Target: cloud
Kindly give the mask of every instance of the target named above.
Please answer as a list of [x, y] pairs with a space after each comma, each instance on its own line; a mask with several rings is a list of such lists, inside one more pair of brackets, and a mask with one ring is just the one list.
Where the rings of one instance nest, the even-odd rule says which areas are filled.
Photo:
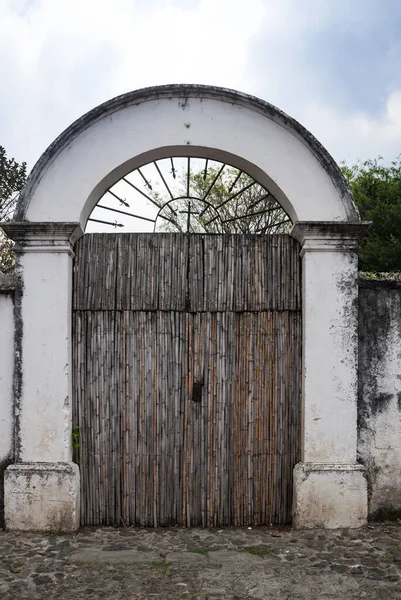
[[399, 94], [401, 89], [400, 38], [401, 6], [397, 0], [387, 0], [387, 11], [382, 10], [376, 0], [341, 0], [323, 2], [319, 0], [217, 0], [45, 0], [3, 0], [0, 4], [0, 77], [6, 92], [0, 99], [0, 143], [19, 160], [27, 160], [30, 167], [51, 141], [76, 118], [98, 104], [114, 96], [139, 87], [175, 82], [206, 83], [235, 88], [264, 98], [290, 113], [312, 131], [338, 160], [383, 155], [391, 157], [400, 152]]
[[114, 96], [139, 87], [174, 82], [192, 82], [218, 84], [224, 86], [242, 88], [245, 81], [251, 39], [259, 32], [265, 13], [263, 0], [248, 0], [245, 8], [242, 0], [203, 0], [183, 8], [182, 2], [161, 0], [146, 3], [129, 0], [72, 0], [68, 1], [38, 0], [22, 12], [13, 12], [11, 0], [0, 6], [0, 36], [1, 78], [9, 88], [0, 101], [0, 109], [2, 122], [2, 143], [21, 159], [26, 158], [31, 162], [73, 120], [94, 106]]
[[401, 88], [401, 5], [398, 0], [388, 0], [384, 11], [382, 5], [374, 0], [339, 0], [333, 1], [307, 0], [301, 4], [295, 0], [283, 0], [271, 4], [262, 32], [254, 42], [251, 85], [258, 88], [258, 94], [283, 109], [309, 129], [324, 144], [337, 160], [346, 159], [350, 161], [383, 155], [389, 160], [401, 152], [401, 140], [399, 124], [399, 95]]
[[351, 163], [358, 159], [376, 158], [381, 154], [387, 163], [401, 153], [401, 90], [391, 93], [385, 105], [383, 113], [377, 116], [373, 116], [367, 112], [359, 111], [348, 113], [341, 112], [333, 107], [312, 103], [301, 110], [301, 119], [304, 125], [313, 132], [318, 132], [319, 139], [333, 155], [337, 161], [345, 161]]

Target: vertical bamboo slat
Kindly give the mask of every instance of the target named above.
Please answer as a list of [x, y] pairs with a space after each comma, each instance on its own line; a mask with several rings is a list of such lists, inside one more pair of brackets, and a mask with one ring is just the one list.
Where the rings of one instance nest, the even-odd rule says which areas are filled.
[[164, 234], [87, 234], [77, 242], [75, 250], [73, 300], [73, 426], [79, 429], [80, 441], [73, 453], [81, 472], [82, 525], [193, 526], [245, 526], [291, 522], [292, 469], [300, 459], [301, 365], [301, 295], [299, 245], [291, 236], [194, 235]]

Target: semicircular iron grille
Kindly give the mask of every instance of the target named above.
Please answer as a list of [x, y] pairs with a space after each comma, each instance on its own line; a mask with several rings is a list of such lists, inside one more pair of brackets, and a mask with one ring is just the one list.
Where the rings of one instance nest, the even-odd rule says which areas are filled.
[[93, 210], [89, 218], [86, 231], [91, 232], [122, 228], [126, 231], [200, 233], [270, 234], [288, 232], [292, 221], [274, 196], [247, 173], [230, 165], [207, 159], [188, 157], [170, 157], [146, 164], [128, 174], [106, 191]]

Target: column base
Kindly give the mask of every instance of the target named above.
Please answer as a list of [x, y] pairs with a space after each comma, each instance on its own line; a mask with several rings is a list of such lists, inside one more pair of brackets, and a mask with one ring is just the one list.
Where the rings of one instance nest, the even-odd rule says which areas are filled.
[[20, 463], [9, 466], [6, 470], [4, 479], [5, 525], [8, 531], [34, 531], [67, 532], [75, 531], [79, 528], [80, 514], [79, 508], [80, 486], [79, 467], [74, 463]]
[[294, 468], [293, 527], [298, 528], [324, 528], [328, 529], [361, 527], [367, 523], [367, 484], [364, 474], [364, 468], [358, 464], [332, 464], [298, 463]]

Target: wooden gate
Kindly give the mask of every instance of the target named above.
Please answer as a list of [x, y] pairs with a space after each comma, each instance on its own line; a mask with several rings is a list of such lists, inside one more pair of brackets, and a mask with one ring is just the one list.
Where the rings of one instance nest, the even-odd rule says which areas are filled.
[[301, 317], [299, 244], [288, 235], [255, 236], [161, 234], [85, 234], [76, 245], [73, 304], [73, 432], [81, 475], [81, 521], [83, 525], [201, 526], [254, 525], [291, 522], [292, 469], [300, 459]]

